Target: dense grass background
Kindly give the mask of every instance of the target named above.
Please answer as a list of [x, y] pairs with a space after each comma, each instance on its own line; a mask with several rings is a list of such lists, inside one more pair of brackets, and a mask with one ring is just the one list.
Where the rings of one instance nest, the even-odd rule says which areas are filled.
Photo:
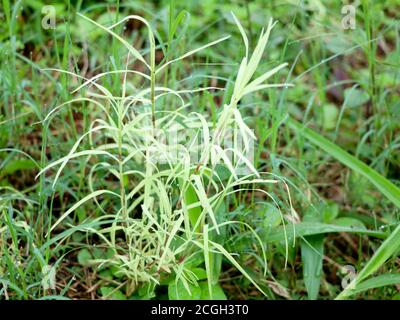
[[[234, 12], [246, 29], [251, 49], [255, 47], [261, 28], [266, 26], [270, 17], [279, 20], [272, 33], [259, 68], [259, 74], [286, 61], [290, 67], [274, 76], [273, 83], [290, 82], [294, 87], [267, 90], [246, 96], [241, 102], [239, 108], [248, 126], [255, 130], [258, 140], [254, 166], [260, 171], [270, 172], [284, 179], [290, 190], [290, 200], [284, 184], [266, 189], [276, 200], [284, 213], [290, 245], [286, 248], [282, 223], [276, 206], [259, 192], [241, 192], [226, 202], [221, 219], [242, 221], [251, 225], [264, 243], [268, 264], [267, 275], [262, 269], [261, 254], [253, 234], [240, 227], [233, 227], [228, 230], [230, 237], [223, 244], [227, 251], [241, 254], [234, 257], [262, 288], [266, 295], [261, 294], [227, 259], [223, 260], [219, 284], [228, 299], [332, 299], [342, 292], [343, 284], [357, 271], [361, 284], [351, 297], [366, 299], [400, 299], [399, 221], [400, 185], [400, 38], [399, 19], [400, 5], [398, 1], [362, 1], [356, 10], [356, 28], [347, 30], [342, 27], [342, 1], [101, 1], [58, 1], [56, 5], [56, 29], [42, 29], [42, 7], [48, 2], [38, 0], [12, 1], [1, 0], [0, 24], [0, 299], [29, 299], [53, 296], [75, 298], [168, 298], [168, 280], [156, 288], [140, 286], [129, 292], [125, 279], [110, 269], [101, 270], [87, 261], [108, 255], [106, 249], [94, 246], [98, 239], [83, 232], [71, 232], [71, 226], [90, 222], [102, 213], [93, 201], [85, 203], [46, 238], [50, 228], [60, 215], [91, 191], [85, 159], [76, 161], [60, 177], [54, 190], [52, 186], [54, 177], [51, 173], [35, 178], [40, 169], [67, 154], [78, 138], [98, 115], [83, 102], [62, 110], [50, 123], [40, 123], [52, 109], [72, 97], [70, 92], [81, 83], [80, 79], [42, 68], [57, 68], [71, 71], [88, 78], [100, 73], [125, 68], [126, 50], [121, 43], [75, 14], [81, 13], [104, 25], [109, 25], [129, 14], [137, 14], [147, 19], [156, 31], [156, 62], [168, 61], [225, 35], [232, 35], [229, 39], [171, 66], [159, 79], [160, 85], [180, 90], [196, 87], [227, 87], [226, 91], [213, 90], [196, 95], [186, 95], [191, 109], [214, 119], [228, 99], [244, 49], [242, 38], [230, 12]], [[117, 28], [117, 32], [144, 54], [148, 52], [147, 32], [143, 23], [131, 21]], [[47, 265], [57, 265], [56, 290], [42, 290], [42, 268]], [[120, 76], [111, 74], [102, 84], [117, 95], [122, 91]], [[95, 188], [105, 185], [111, 190], [118, 189], [118, 182], [105, 176]], [[172, 110], [175, 106], [167, 101], [160, 109]], [[142, 71], [142, 65], [133, 62], [129, 68]], [[56, 235], [69, 235], [61, 243]], [[292, 224], [297, 225], [294, 245]], [[131, 84], [137, 86], [141, 84], [132, 77]]]

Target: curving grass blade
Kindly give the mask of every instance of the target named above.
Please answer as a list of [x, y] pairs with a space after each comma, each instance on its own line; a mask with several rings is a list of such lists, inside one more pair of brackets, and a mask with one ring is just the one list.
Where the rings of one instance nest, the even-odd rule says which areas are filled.
[[400, 274], [383, 274], [364, 281], [360, 283], [352, 293], [354, 294], [358, 294], [359, 293], [367, 290], [374, 289], [386, 286], [395, 285], [399, 285], [400, 283]]
[[[362, 281], [375, 272], [400, 248], [400, 223], [396, 228], [390, 235], [382, 244], [372, 257], [367, 263], [364, 267], [349, 285], [337, 296], [337, 300], [345, 299], [359, 291], [361, 285], [361, 288], [368, 287], [364, 282], [363, 286]], [[373, 279], [369, 279], [369, 284], [373, 283]], [[377, 282], [376, 278], [372, 278]]]
[[289, 126], [293, 127], [297, 132], [305, 137], [309, 141], [325, 151], [351, 169], [366, 177], [370, 182], [376, 186], [378, 190], [390, 200], [398, 207], [400, 208], [400, 188], [395, 185], [372, 168], [367, 165], [338, 146], [314, 131], [304, 126], [292, 118], [288, 120]]

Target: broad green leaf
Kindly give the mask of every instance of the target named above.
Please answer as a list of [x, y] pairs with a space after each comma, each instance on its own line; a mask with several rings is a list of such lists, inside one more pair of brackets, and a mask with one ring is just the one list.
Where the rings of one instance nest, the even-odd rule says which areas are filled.
[[[141, 286], [137, 292], [137, 293], [141, 300], [149, 300], [155, 297], [156, 296], [155, 291], [155, 284], [150, 282], [149, 282], [142, 286]], [[134, 297], [133, 299], [135, 299]]]
[[357, 107], [364, 104], [365, 103], [369, 100], [369, 96], [364, 90], [353, 88], [349, 88], [344, 91], [344, 97], [346, 102], [346, 106], [350, 107]]
[[100, 290], [102, 296], [107, 299], [114, 300], [126, 300], [126, 296], [119, 290], [115, 290], [115, 288], [113, 287], [101, 287]]
[[198, 280], [202, 280], [207, 279], [207, 275], [206, 270], [205, 270], [202, 268], [193, 268], [191, 271], [194, 273], [197, 279]]
[[7, 163], [0, 172], [0, 176], [8, 175], [20, 170], [31, 170], [36, 168], [36, 163], [29, 159], [17, 159]]
[[313, 300], [317, 299], [319, 291], [322, 272], [322, 266], [324, 250], [323, 246], [324, 236], [322, 235], [313, 235], [304, 238], [306, 239], [301, 241], [301, 254], [303, 266], [303, 276], [309, 299]]
[[110, 269], [106, 269], [101, 271], [100, 270], [99, 275], [100, 277], [108, 280], [113, 280], [113, 274], [111, 270]]
[[176, 280], [169, 282], [168, 291], [168, 296], [170, 300], [199, 300], [201, 297], [201, 289], [200, 287], [193, 284], [189, 284], [190, 293], [188, 292], [182, 282], [183, 281], [174, 281]]
[[[317, 234], [304, 237], [300, 242], [301, 252], [301, 256], [303, 267], [303, 278], [307, 290], [309, 300], [316, 300], [318, 297], [322, 272], [322, 267], [324, 251], [323, 243], [324, 243], [324, 234]], [[320, 213], [316, 214], [315, 210], [306, 210], [303, 220], [304, 223], [318, 223], [322, 221], [323, 217]]]
[[340, 36], [334, 36], [326, 39], [326, 48], [330, 51], [335, 54], [341, 54], [346, 50], [351, 47], [351, 43], [346, 37]]
[[212, 289], [211, 290], [213, 294], [212, 297], [210, 296], [209, 291], [208, 283], [205, 281], [201, 282], [200, 281], [199, 285], [201, 289], [201, 300], [211, 300], [209, 299], [218, 300], [227, 300], [227, 298], [223, 290], [220, 286], [221, 285], [217, 284], [212, 285]]
[[273, 228], [279, 226], [282, 222], [281, 214], [276, 206], [266, 203], [267, 208], [263, 209], [266, 212], [262, 214], [265, 215], [264, 224], [265, 228]]
[[339, 112], [336, 106], [332, 104], [327, 104], [323, 106], [323, 129], [326, 130], [331, 130], [335, 129], [337, 120], [339, 113]]
[[88, 249], [84, 248], [79, 251], [77, 258], [78, 261], [81, 265], [86, 266], [90, 263], [89, 262], [92, 258], [92, 256]]
[[323, 222], [328, 223], [329, 223], [337, 217], [339, 213], [339, 205], [334, 201], [327, 201], [322, 210], [322, 214]]
[[[198, 199], [196, 191], [191, 182], [189, 182], [186, 188], [186, 190], [184, 190], [183, 201], [186, 207], [196, 203], [199, 203], [199, 199]], [[193, 227], [197, 225], [196, 232], [201, 232], [201, 224], [197, 222], [201, 216], [202, 210], [202, 208], [199, 204], [198, 206], [192, 207], [188, 210], [189, 219], [192, 226]], [[184, 181], [181, 179], [179, 179], [179, 182], [181, 190], [185, 187]]]

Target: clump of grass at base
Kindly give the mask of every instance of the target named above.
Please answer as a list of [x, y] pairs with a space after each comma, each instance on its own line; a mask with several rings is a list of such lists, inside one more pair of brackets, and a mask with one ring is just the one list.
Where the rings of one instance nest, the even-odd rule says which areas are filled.
[[[247, 35], [238, 20], [234, 17], [243, 39], [246, 53], [240, 64], [230, 102], [224, 106], [218, 115], [214, 131], [208, 114], [198, 114], [185, 100], [185, 95], [196, 94], [211, 88], [192, 88], [181, 90], [159, 86], [158, 78], [174, 63], [178, 63], [199, 51], [226, 40], [230, 37], [223, 37], [158, 66], [155, 62], [156, 52], [154, 33], [148, 22], [139, 16], [129, 16], [109, 27], [105, 27], [79, 13], [80, 18], [89, 21], [122, 43], [128, 51], [126, 69], [102, 73], [91, 79], [83, 79], [83, 83], [74, 90], [76, 97], [54, 108], [43, 121], [46, 126], [60, 110], [75, 102], [87, 102], [89, 107], [101, 110], [102, 116], [91, 122], [90, 129], [78, 139], [68, 154], [44, 167], [38, 175], [57, 168], [53, 183], [55, 188], [61, 175], [75, 159], [84, 158], [88, 172], [87, 181], [90, 192], [63, 213], [51, 227], [48, 237], [56, 233], [60, 227], [68, 228], [73, 213], [86, 203], [94, 203], [101, 215], [90, 220], [99, 224], [103, 221], [112, 221], [104, 227], [87, 227], [84, 223], [73, 230], [97, 236], [96, 246], [108, 248], [108, 255], [95, 257], [87, 261], [101, 270], [111, 270], [116, 277], [122, 278], [126, 295], [152, 298], [156, 285], [169, 284], [169, 298], [223, 298], [224, 294], [218, 285], [222, 257], [234, 266], [257, 288], [263, 292], [259, 285], [235, 259], [236, 252], [228, 252], [224, 247], [227, 226], [239, 223], [255, 236], [265, 275], [267, 271], [265, 246], [251, 226], [243, 222], [222, 219], [228, 208], [228, 197], [247, 189], [249, 184], [268, 195], [259, 185], [279, 183], [279, 179], [269, 178], [256, 170], [245, 155], [256, 138], [244, 121], [237, 107], [243, 96], [268, 88], [282, 87], [287, 84], [264, 84], [267, 80], [287, 64], [282, 64], [253, 79], [274, 24], [271, 19], [250, 56]], [[149, 60], [114, 31], [115, 27], [132, 19], [139, 20], [148, 27]], [[122, 95], [116, 95], [100, 83], [102, 79], [113, 74], [121, 75]], [[242, 139], [244, 147], [226, 146], [223, 139], [232, 127], [236, 138]], [[132, 59], [144, 65], [146, 72], [127, 69]], [[128, 76], [142, 77], [142, 87], [137, 88], [130, 85]], [[185, 143], [189, 130], [193, 137], [201, 137], [202, 145]], [[163, 134], [172, 132], [178, 137], [173, 144], [162, 139]], [[164, 110], [162, 106], [166, 99], [175, 106], [170, 111]], [[237, 175], [238, 168], [247, 169], [249, 174], [242, 176]], [[221, 165], [229, 173], [224, 179], [220, 174]], [[81, 148], [82, 141], [89, 141], [90, 149]], [[196, 162], [191, 157], [194, 150], [200, 153]], [[76, 77], [81, 76], [64, 70], [55, 70]], [[230, 154], [234, 155], [235, 162], [230, 159]]]

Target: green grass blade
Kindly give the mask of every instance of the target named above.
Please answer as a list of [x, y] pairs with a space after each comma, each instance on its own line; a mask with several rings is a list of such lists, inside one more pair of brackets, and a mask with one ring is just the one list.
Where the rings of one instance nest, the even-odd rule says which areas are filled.
[[357, 287], [352, 293], [355, 294], [368, 290], [392, 285], [400, 284], [400, 274], [383, 274], [364, 281], [360, 283]]
[[366, 177], [370, 182], [376, 186], [379, 191], [383, 194], [397, 206], [400, 208], [400, 189], [395, 185], [376, 171], [361, 161], [327, 139], [310, 129], [305, 127], [298, 122], [292, 119], [289, 119], [289, 125], [294, 128], [297, 132], [305, 137], [309, 141], [325, 151], [351, 169]]
[[383, 243], [353, 281], [338, 295], [336, 299], [345, 299], [354, 293], [358, 289], [358, 285], [366, 278], [372, 274], [380, 268], [385, 262], [388, 259], [400, 248], [400, 223], [396, 228], [391, 234]]
[[[385, 234], [380, 231], [369, 230], [364, 228], [358, 227], [352, 227], [342, 226], [331, 224], [320, 223], [314, 222], [300, 222], [302, 223], [295, 224], [293, 229], [293, 224], [286, 225], [287, 240], [289, 241], [293, 240], [293, 236], [298, 237], [302, 237], [327, 233], [344, 232], [359, 234], [364, 234], [369, 236], [373, 236], [379, 238], [384, 238]], [[284, 228], [281, 226], [275, 228], [269, 232], [266, 236], [264, 240], [268, 243], [278, 242], [285, 241], [285, 237]]]

